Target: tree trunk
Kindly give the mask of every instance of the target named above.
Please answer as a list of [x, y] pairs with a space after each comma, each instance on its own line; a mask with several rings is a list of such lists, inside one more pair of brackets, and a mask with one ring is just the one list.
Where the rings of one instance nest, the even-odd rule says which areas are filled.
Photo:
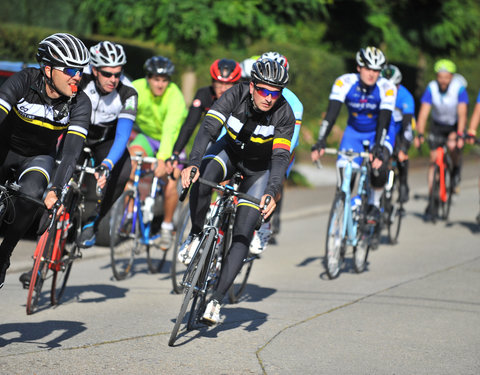
[[419, 55], [417, 63], [417, 64], [416, 86], [414, 96], [419, 99], [422, 95], [426, 85], [425, 78], [425, 72], [427, 63], [425, 55], [423, 51], [419, 51]]
[[183, 72], [181, 79], [182, 83], [181, 82], [181, 87], [182, 91], [187, 107], [189, 107], [193, 99], [195, 93], [196, 79], [196, 75], [195, 70], [194, 72], [192, 68], [186, 68], [188, 69]]

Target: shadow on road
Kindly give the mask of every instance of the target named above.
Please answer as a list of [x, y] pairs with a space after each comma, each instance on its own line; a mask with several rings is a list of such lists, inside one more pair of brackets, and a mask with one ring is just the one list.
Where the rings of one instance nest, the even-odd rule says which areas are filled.
[[126, 292], [130, 289], [125, 288], [121, 288], [116, 286], [104, 284], [97, 284], [95, 285], [67, 286], [65, 293], [61, 299], [60, 303], [65, 303], [73, 300], [80, 303], [94, 303], [103, 302], [112, 299], [122, 298], [126, 296]]
[[470, 231], [472, 234], [476, 234], [480, 233], [480, 224], [479, 226], [476, 222], [458, 221], [452, 221], [454, 222], [449, 222], [445, 225], [448, 227], [452, 227], [458, 225], [465, 227], [470, 230]]
[[71, 338], [86, 330], [84, 323], [71, 321], [51, 321], [32, 323], [16, 323], [4, 324], [0, 326], [0, 348], [15, 343], [29, 343], [37, 345], [37, 347], [45, 349], [51, 349], [61, 347], [62, 342]]

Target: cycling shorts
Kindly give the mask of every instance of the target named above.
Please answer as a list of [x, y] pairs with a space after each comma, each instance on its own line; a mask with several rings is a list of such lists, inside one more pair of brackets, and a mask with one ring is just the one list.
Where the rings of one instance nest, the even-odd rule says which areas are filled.
[[143, 133], [139, 133], [129, 145], [129, 147], [135, 146], [142, 149], [145, 152], [146, 156], [154, 157], [158, 151], [160, 146], [160, 141], [147, 136]]

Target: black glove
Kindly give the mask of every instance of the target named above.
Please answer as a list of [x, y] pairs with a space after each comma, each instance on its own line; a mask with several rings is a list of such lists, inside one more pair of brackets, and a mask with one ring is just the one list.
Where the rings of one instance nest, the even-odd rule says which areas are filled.
[[103, 164], [101, 164], [95, 168], [96, 171], [99, 175], [100, 178], [103, 175], [105, 175], [105, 179], [106, 177], [107, 181], [110, 175], [110, 171], [109, 168], [105, 165]]
[[374, 158], [381, 160], [383, 162], [387, 161], [384, 159], [388, 159], [388, 152], [384, 146], [376, 145], [374, 145], [372, 149], [372, 153]]
[[326, 146], [326, 144], [325, 139], [321, 138], [311, 147], [311, 151], [315, 151], [315, 150], [319, 151], [325, 148]]

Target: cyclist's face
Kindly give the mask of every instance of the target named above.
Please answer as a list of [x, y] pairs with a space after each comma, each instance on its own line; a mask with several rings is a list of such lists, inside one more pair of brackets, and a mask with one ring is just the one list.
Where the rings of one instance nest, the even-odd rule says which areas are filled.
[[169, 77], [165, 75], [155, 75], [157, 76], [147, 77], [147, 80], [153, 95], [155, 96], [159, 96], [163, 95], [170, 81]]
[[380, 74], [380, 70], [373, 70], [367, 67], [357, 67], [357, 69], [360, 75], [360, 79], [364, 84], [368, 86], [372, 86], [376, 83], [378, 79]]
[[45, 73], [47, 77], [51, 77], [55, 86], [56, 90], [47, 91], [48, 96], [54, 99], [60, 97], [60, 95], [68, 96], [69, 97], [73, 95], [75, 90], [72, 90], [72, 86], [78, 87], [81, 78], [80, 74], [77, 74], [73, 77], [72, 77], [60, 70], [52, 68], [49, 66], [45, 66]]
[[266, 95], [268, 96], [263, 96], [259, 93], [258, 89], [265, 89], [274, 92], [281, 92], [278, 87], [273, 86], [262, 83], [257, 83], [256, 85], [252, 82], [250, 82], [250, 93], [252, 96], [255, 106], [260, 110], [266, 112], [273, 108], [276, 102], [281, 96], [281, 94], [274, 99], [271, 94]]
[[[92, 71], [97, 81], [97, 83], [103, 93], [110, 93], [117, 88], [120, 81], [120, 75], [122, 71], [122, 66], [115, 67], [97, 67], [99, 68], [92, 67]], [[110, 77], [106, 76], [110, 75]]]
[[445, 91], [450, 83], [454, 75], [448, 72], [440, 72], [438, 73], [437, 74], [437, 81], [441, 91]]
[[223, 94], [225, 92], [234, 85], [234, 83], [230, 83], [217, 81], [213, 80], [212, 85], [215, 95], [217, 99], [221, 97]]

